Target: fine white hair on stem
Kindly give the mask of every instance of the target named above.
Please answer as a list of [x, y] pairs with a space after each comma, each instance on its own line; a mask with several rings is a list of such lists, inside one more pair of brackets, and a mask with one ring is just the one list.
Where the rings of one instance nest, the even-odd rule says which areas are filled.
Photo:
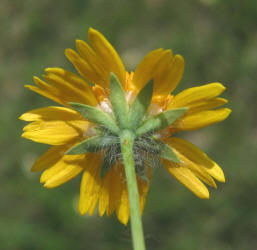
[[[133, 149], [133, 154], [135, 163], [135, 167], [136, 173], [141, 177], [147, 172], [145, 167], [149, 166], [152, 168], [158, 168], [161, 164], [160, 160], [161, 144], [157, 141], [153, 139], [151, 133], [137, 138], [134, 142]], [[114, 142], [110, 145], [104, 144], [100, 145], [101, 149], [103, 152], [103, 160], [110, 168], [116, 165], [117, 162], [123, 162], [120, 143], [119, 138], [115, 135], [109, 134], [110, 139]]]

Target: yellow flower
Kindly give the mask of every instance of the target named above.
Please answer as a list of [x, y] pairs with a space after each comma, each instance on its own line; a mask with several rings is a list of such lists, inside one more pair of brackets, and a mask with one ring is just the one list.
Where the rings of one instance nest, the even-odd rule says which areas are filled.
[[[135, 97], [146, 84], [153, 78], [154, 82], [153, 97], [147, 115], [153, 115], [176, 108], [187, 107], [186, 113], [178, 119], [169, 127], [155, 134], [160, 140], [168, 144], [174, 151], [180, 159], [179, 164], [165, 159], [161, 161], [166, 170], [200, 198], [209, 198], [208, 190], [202, 181], [211, 186], [216, 188], [216, 184], [213, 178], [221, 182], [226, 182], [222, 169], [204, 153], [194, 145], [182, 139], [170, 136], [175, 132], [198, 129], [221, 121], [227, 118], [231, 111], [227, 108], [217, 108], [227, 103], [225, 99], [218, 97], [226, 88], [220, 83], [212, 83], [185, 90], [175, 96], [171, 94], [178, 84], [184, 71], [184, 61], [181, 55], [173, 55], [171, 50], [157, 49], [147, 54], [137, 67], [134, 73], [127, 73], [119, 56], [112, 46], [100, 32], [90, 28], [88, 34], [88, 39], [91, 46], [81, 40], [76, 40], [76, 46], [78, 53], [71, 49], [65, 51], [66, 56], [78, 71], [81, 77], [60, 68], [47, 68], [44, 77], [44, 81], [34, 76], [35, 85], [26, 85], [27, 88], [56, 102], [62, 106], [54, 106], [33, 110], [23, 114], [20, 119], [31, 123], [24, 127], [23, 137], [37, 142], [51, 145], [50, 149], [36, 160], [32, 168], [32, 172], [44, 170], [40, 180], [48, 188], [53, 188], [63, 184], [83, 172], [80, 190], [79, 211], [81, 215], [88, 213], [92, 215], [98, 204], [99, 215], [111, 215], [115, 210], [118, 218], [123, 224], [127, 224], [129, 217], [129, 205], [125, 174], [121, 161], [117, 160], [113, 167], [101, 179], [100, 174], [103, 157], [103, 151], [76, 155], [67, 155], [66, 152], [73, 146], [95, 135], [94, 124], [88, 121], [70, 106], [70, 101], [95, 107], [109, 114], [113, 112], [109, 97], [109, 86], [111, 71], [117, 76], [126, 94], [127, 103], [131, 104]], [[149, 186], [148, 182], [137, 176], [141, 213], [143, 212], [145, 201]], [[147, 167], [148, 180], [151, 178], [151, 168]]]

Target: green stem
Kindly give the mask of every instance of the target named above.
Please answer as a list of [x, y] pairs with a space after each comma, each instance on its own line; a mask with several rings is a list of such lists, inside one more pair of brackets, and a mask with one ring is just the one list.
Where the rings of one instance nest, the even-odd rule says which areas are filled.
[[133, 152], [134, 134], [128, 130], [123, 130], [120, 136], [121, 144], [121, 150], [123, 159], [123, 163], [125, 168], [126, 177], [128, 192], [130, 209], [131, 227], [133, 243], [134, 250], [145, 250], [144, 236], [140, 212], [140, 208], [139, 197], [137, 182], [136, 176], [134, 159]]

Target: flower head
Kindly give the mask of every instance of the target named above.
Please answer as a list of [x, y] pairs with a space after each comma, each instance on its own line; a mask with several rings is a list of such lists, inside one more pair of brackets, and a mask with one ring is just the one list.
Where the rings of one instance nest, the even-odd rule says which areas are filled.
[[37, 142], [51, 145], [50, 149], [35, 161], [31, 171], [43, 171], [40, 181], [46, 188], [54, 188], [83, 173], [80, 190], [79, 211], [81, 215], [88, 213], [92, 215], [98, 205], [100, 217], [105, 214], [110, 215], [115, 211], [119, 220], [126, 225], [129, 218], [129, 202], [120, 144], [119, 136], [120, 130], [129, 129], [135, 134], [133, 150], [140, 201], [141, 214], [144, 207], [151, 177], [151, 168], [157, 166], [163, 166], [168, 172], [200, 198], [209, 198], [209, 192], [202, 181], [216, 189], [215, 179], [221, 182], [226, 181], [222, 169], [203, 152], [191, 143], [174, 136], [176, 132], [198, 129], [221, 121], [227, 118], [231, 111], [227, 108], [218, 108], [228, 102], [224, 98], [217, 97], [226, 89], [221, 83], [212, 83], [185, 90], [176, 95], [172, 95], [182, 76], [184, 69], [184, 61], [181, 55], [173, 55], [171, 50], [157, 49], [147, 54], [134, 71], [128, 74], [118, 54], [102, 34], [90, 27], [88, 37], [91, 46], [81, 40], [76, 40], [76, 46], [78, 53], [71, 49], [65, 50], [65, 55], [79, 72], [80, 76], [60, 68], [47, 68], [44, 81], [34, 76], [35, 85], [26, 85], [27, 88], [56, 102], [63, 106], [53, 106], [33, 110], [23, 114], [20, 118], [31, 123], [24, 127], [23, 137]]

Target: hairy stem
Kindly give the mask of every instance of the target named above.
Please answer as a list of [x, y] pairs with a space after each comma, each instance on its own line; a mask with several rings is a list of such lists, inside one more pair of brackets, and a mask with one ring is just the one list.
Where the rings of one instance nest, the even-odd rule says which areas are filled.
[[128, 192], [130, 209], [131, 227], [133, 243], [134, 250], [145, 250], [145, 246], [143, 230], [141, 217], [140, 212], [139, 194], [138, 189], [136, 176], [134, 159], [133, 152], [134, 134], [128, 130], [123, 130], [120, 136], [121, 142], [121, 150], [123, 159], [123, 163], [125, 168], [126, 177]]

